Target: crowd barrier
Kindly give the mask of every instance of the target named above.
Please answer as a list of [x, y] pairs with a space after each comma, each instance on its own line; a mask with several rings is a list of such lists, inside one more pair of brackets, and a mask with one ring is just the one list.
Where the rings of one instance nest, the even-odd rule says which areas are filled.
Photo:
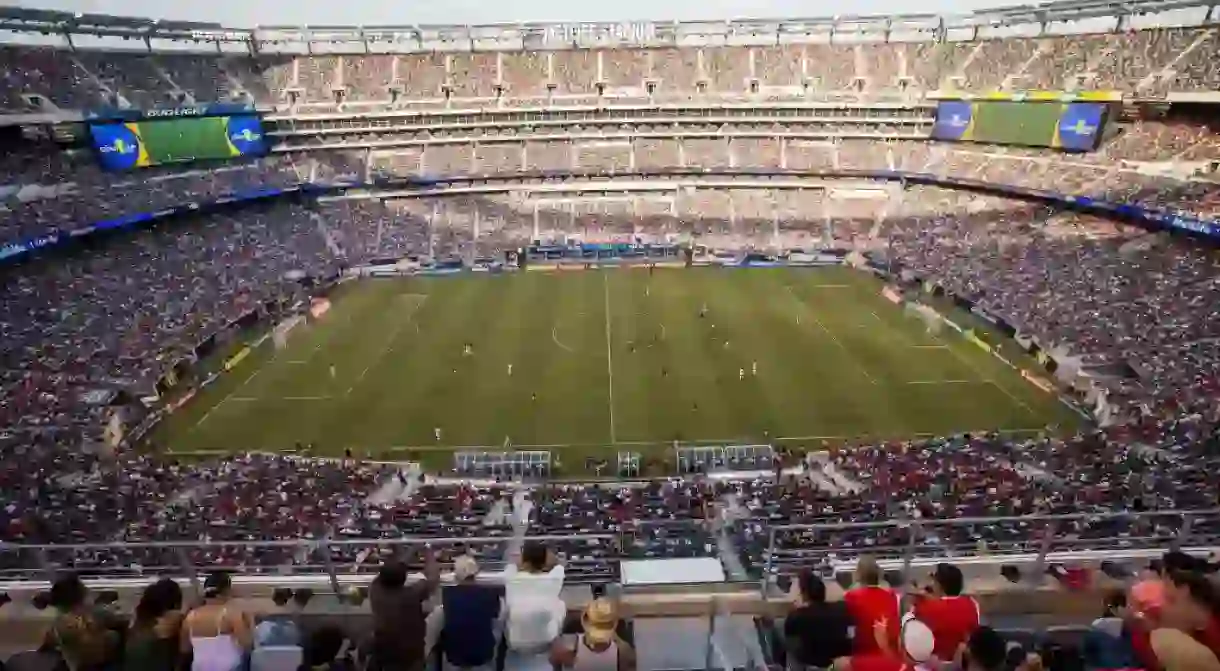
[[[968, 577], [997, 576], [1002, 566], [1018, 567], [1023, 575], [1039, 579], [1051, 565], [1096, 567], [1101, 561], [1138, 568], [1170, 549], [1206, 554], [1220, 550], [1220, 509], [1201, 510], [901, 520], [859, 523], [769, 524], [764, 520], [744, 519], [733, 524], [763, 525], [767, 539], [761, 565], [750, 566], [744, 583], [754, 586], [766, 597], [781, 579], [805, 568], [815, 568], [828, 575], [853, 569], [857, 558], [865, 552], [877, 558], [883, 568], [909, 575], [928, 571], [941, 561], [953, 561]], [[237, 585], [290, 586], [329, 584], [335, 595], [371, 583], [385, 549], [409, 561], [426, 547], [450, 559], [466, 552], [476, 553], [487, 577], [495, 579], [505, 567], [500, 549], [514, 539], [502, 537], [335, 539], [235, 542], [201, 541], [47, 545], [0, 544], [0, 591], [45, 589], [58, 571], [72, 569], [95, 588], [140, 587], [164, 575], [197, 583], [202, 572], [223, 568], [232, 571]], [[621, 562], [641, 559], [622, 551], [650, 526], [663, 525], [673, 534], [674, 520], [638, 520], [618, 534], [576, 534], [517, 538], [562, 547], [563, 543], [592, 541], [621, 550], [609, 557], [566, 556], [568, 583], [617, 581]], [[950, 543], [954, 528], [967, 527], [959, 537], [970, 537], [970, 529], [982, 526], [989, 528], [1023, 528], [1025, 536], [987, 545]], [[297, 561], [275, 565], [258, 563], [254, 558], [274, 553], [292, 557]], [[838, 539], [878, 537], [886, 542], [848, 545]], [[597, 565], [611, 565], [612, 572], [581, 571]], [[1113, 533], [1082, 534], [1081, 530], [1112, 529]], [[108, 566], [98, 558], [116, 557]], [[441, 562], [447, 571], [453, 564]]]

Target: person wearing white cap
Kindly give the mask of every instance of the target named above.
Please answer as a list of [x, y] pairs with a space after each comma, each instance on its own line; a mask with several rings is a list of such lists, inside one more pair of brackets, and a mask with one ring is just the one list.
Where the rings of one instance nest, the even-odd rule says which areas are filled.
[[[934, 657], [935, 639], [932, 631], [928, 626], [911, 615], [902, 618], [899, 636], [900, 649], [896, 651], [891, 648], [889, 641], [889, 623], [884, 620], [876, 622], [874, 634], [879, 651], [839, 658], [834, 665], [835, 671], [929, 671], [939, 668], [940, 664]], [[857, 632], [857, 636], [866, 635], [866, 632]]]

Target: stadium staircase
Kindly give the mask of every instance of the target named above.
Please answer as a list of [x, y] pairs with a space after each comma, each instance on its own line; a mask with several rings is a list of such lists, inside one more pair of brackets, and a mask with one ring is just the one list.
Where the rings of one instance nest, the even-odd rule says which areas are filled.
[[198, 103], [193, 94], [180, 87], [170, 74], [156, 61], [150, 59], [149, 66], [156, 74], [160, 78], [168, 84], [170, 89], [171, 95], [185, 104], [194, 105]]
[[1159, 82], [1171, 82], [1177, 74], [1175, 67], [1205, 43], [1210, 41], [1216, 31], [1201, 31], [1191, 44], [1181, 51], [1167, 64], [1162, 69], [1149, 72], [1136, 86], [1136, 93], [1145, 93]]
[[[325, 221], [321, 215], [313, 211], [309, 211], [309, 215], [314, 222], [329, 251], [335, 256], [339, 258], [346, 258], [347, 256], [344, 250], [338, 242], [334, 233], [327, 225]], [[377, 239], [380, 243], [381, 233], [381, 227], [379, 222]]]

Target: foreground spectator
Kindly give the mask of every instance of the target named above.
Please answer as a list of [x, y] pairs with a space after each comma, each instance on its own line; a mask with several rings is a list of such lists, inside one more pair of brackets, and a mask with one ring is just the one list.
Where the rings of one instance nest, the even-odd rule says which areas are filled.
[[632, 646], [616, 633], [619, 622], [617, 607], [614, 602], [605, 598], [598, 598], [589, 603], [581, 619], [583, 632], [576, 637], [564, 636], [557, 639], [552, 647], [551, 660], [556, 666], [579, 671], [633, 671], [636, 667], [636, 657]]
[[418, 671], [424, 668], [426, 656], [426, 622], [425, 603], [433, 594], [439, 583], [439, 566], [430, 548], [425, 550], [424, 578], [407, 585], [408, 571], [405, 563], [394, 561], [383, 566], [372, 584], [369, 595], [373, 618], [373, 649], [377, 664], [384, 671]]
[[800, 665], [822, 668], [828, 668], [836, 658], [850, 655], [852, 651], [851, 629], [852, 619], [843, 602], [826, 602], [826, 587], [822, 579], [807, 568], [800, 572], [794, 585], [796, 607], [787, 617], [784, 624], [784, 639], [790, 665], [794, 662]]
[[180, 586], [172, 579], [164, 578], [146, 587], [135, 610], [133, 622], [126, 638], [123, 665], [124, 671], [159, 671], [178, 668], [180, 660], [180, 635], [183, 622], [183, 595]]
[[846, 593], [844, 600], [855, 627], [854, 648], [856, 655], [867, 655], [879, 652], [877, 637], [872, 634], [879, 628], [883, 629], [887, 641], [892, 649], [898, 638], [901, 613], [898, 595], [892, 590], [881, 586], [882, 571], [874, 556], [862, 556], [858, 561], [855, 572], [855, 586]]
[[1220, 664], [1215, 653], [1206, 646], [1183, 631], [1172, 629], [1160, 629], [1151, 635], [1151, 646], [1157, 658], [1159, 665], [1165, 671], [1220, 671]]
[[304, 649], [303, 671], [353, 671], [354, 667], [350, 659], [344, 653], [344, 648], [347, 641], [346, 636], [341, 628], [334, 626], [324, 626], [313, 632], [306, 643]]
[[1130, 632], [1124, 620], [1127, 609], [1127, 597], [1123, 592], [1115, 590], [1106, 595], [1103, 615], [1092, 623], [1083, 641], [1083, 656], [1088, 668], [1109, 669], [1134, 668], [1139, 665], [1132, 645]]
[[560, 597], [564, 578], [564, 568], [553, 553], [540, 543], [528, 542], [523, 545], [519, 563], [506, 566], [504, 574], [508, 616], [507, 633], [508, 645], [513, 651], [527, 655], [545, 652], [560, 632], [566, 611], [564, 603]]
[[976, 599], [962, 594], [964, 587], [964, 578], [960, 569], [948, 563], [939, 563], [933, 572], [928, 594], [920, 593], [913, 595], [914, 601], [913, 615], [932, 629], [936, 644], [935, 655], [942, 660], [953, 659], [961, 645], [965, 644], [980, 624], [980, 609]]
[[249, 613], [231, 602], [231, 580], [227, 573], [216, 572], [209, 575], [204, 582], [204, 603], [187, 614], [182, 629], [183, 649], [192, 653], [192, 671], [238, 671], [244, 668], [247, 655], [253, 646], [253, 632], [252, 619]]
[[960, 647], [957, 659], [957, 666], [965, 671], [1003, 671], [1007, 665], [1007, 642], [999, 633], [989, 627], [977, 627], [970, 636], [968, 641]]
[[105, 669], [117, 661], [120, 639], [117, 632], [124, 624], [106, 609], [86, 604], [87, 590], [81, 579], [74, 574], [58, 579], [52, 586], [50, 592], [50, 605], [57, 611], [45, 638], [44, 647], [58, 651], [72, 671], [91, 671]]
[[1132, 640], [1136, 653], [1146, 668], [1160, 668], [1162, 663], [1152, 643], [1152, 638], [1165, 629], [1174, 629], [1185, 633], [1204, 646], [1220, 659], [1220, 589], [1204, 575], [1194, 572], [1173, 572], [1165, 584], [1165, 604], [1157, 617], [1128, 617], [1132, 632]]
[[[862, 653], [858, 652], [850, 657], [837, 659], [834, 666], [836, 671], [907, 671], [925, 668], [933, 662], [935, 642], [932, 632], [925, 624], [912, 617], [904, 618], [900, 626], [897, 648], [891, 642], [889, 628], [884, 620], [878, 621], [872, 632], [876, 647], [873, 651]], [[869, 632], [857, 630], [856, 637], [857, 642]]]
[[496, 647], [495, 624], [500, 615], [502, 597], [500, 591], [490, 586], [481, 585], [476, 582], [479, 568], [475, 560], [468, 555], [456, 558], [454, 570], [456, 584], [441, 591], [444, 616], [442, 643], [445, 660], [453, 666], [464, 669], [485, 666], [494, 660]]

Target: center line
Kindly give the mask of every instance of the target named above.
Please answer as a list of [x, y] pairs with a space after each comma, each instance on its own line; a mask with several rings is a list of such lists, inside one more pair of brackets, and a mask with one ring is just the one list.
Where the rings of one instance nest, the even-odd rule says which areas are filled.
[[617, 443], [614, 416], [613, 373], [610, 316], [610, 301], [606, 271], [602, 271], [604, 292], [606, 345], [608, 380], [608, 396], [610, 439], [610, 443]]

